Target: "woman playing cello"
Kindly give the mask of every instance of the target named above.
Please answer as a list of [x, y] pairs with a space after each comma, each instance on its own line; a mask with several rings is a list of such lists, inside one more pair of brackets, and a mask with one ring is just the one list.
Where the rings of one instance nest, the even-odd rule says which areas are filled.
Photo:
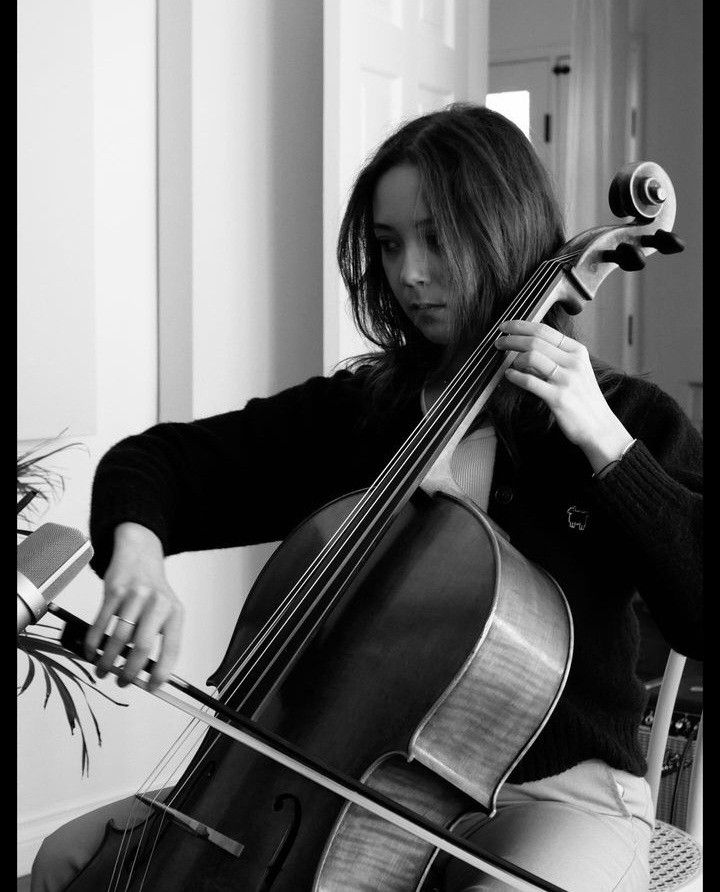
[[[120, 679], [128, 684], [143, 666], [159, 634], [163, 639], [151, 683], [158, 687], [172, 672], [180, 639], [183, 609], [164, 576], [163, 557], [180, 552], [281, 540], [305, 517], [340, 494], [367, 487], [541, 261], [564, 245], [561, 217], [546, 173], [525, 136], [505, 118], [483, 107], [457, 104], [406, 123], [380, 146], [355, 181], [339, 234], [338, 257], [358, 326], [380, 349], [329, 377], [317, 377], [268, 398], [253, 399], [242, 409], [188, 423], [162, 423], [116, 444], [99, 463], [93, 491], [91, 523], [95, 570], [104, 578], [105, 600], [86, 641], [92, 654], [115, 616], [119, 619], [97, 668], [102, 678], [128, 642], [134, 646]], [[458, 486], [505, 531], [516, 548], [557, 580], [570, 606], [576, 641], [567, 684], [547, 723], [500, 790], [495, 816], [469, 819], [461, 830], [479, 845], [569, 890], [646, 890], [653, 809], [637, 732], [644, 707], [644, 690], [635, 673], [640, 638], [632, 601], [638, 591], [672, 648], [701, 660], [701, 438], [676, 403], [653, 384], [602, 365], [574, 336], [570, 316], [556, 303], [541, 322], [509, 320], [499, 326], [495, 348], [515, 355], [502, 380], [454, 453], [451, 470]], [[125, 806], [119, 803], [68, 824], [46, 840], [33, 868], [33, 891], [65, 889], [98, 847], [108, 816], [119, 821]], [[433, 882], [443, 890], [500, 889], [505, 885], [461, 863], [439, 858]], [[214, 499], [217, 468], [222, 468], [227, 491], [220, 505]]]

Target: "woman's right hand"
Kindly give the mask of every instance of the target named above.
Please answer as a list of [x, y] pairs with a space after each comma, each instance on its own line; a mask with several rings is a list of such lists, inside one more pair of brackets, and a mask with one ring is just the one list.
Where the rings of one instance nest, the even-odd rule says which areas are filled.
[[86, 652], [90, 660], [94, 656], [104, 634], [108, 633], [111, 619], [117, 617], [116, 623], [102, 655], [97, 662], [97, 676], [103, 678], [115, 663], [121, 650], [128, 644], [132, 644], [132, 650], [117, 682], [122, 686], [129, 684], [144, 666], [149, 658], [158, 634], [162, 636], [160, 651], [150, 677], [150, 689], [156, 689], [170, 676], [179, 652], [184, 608], [166, 580], [164, 566], [164, 552], [159, 538], [150, 530], [138, 524], [127, 522], [116, 526], [113, 555], [104, 577], [104, 602], [85, 639]]

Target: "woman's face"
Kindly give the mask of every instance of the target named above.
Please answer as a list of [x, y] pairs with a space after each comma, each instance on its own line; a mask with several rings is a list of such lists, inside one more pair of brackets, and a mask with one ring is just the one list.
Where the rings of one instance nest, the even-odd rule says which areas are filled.
[[420, 192], [419, 178], [415, 167], [410, 164], [401, 164], [390, 169], [378, 180], [373, 201], [373, 218], [375, 235], [380, 245], [383, 267], [390, 287], [401, 308], [418, 330], [430, 341], [439, 345], [445, 345], [450, 341], [452, 310], [452, 301], [439, 251], [434, 221], [430, 217]]

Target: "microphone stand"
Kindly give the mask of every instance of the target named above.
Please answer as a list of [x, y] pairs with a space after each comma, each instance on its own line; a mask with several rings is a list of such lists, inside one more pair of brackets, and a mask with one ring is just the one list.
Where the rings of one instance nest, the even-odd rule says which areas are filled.
[[[353, 778], [317, 762], [285, 739], [265, 729], [204, 691], [175, 675], [171, 675], [166, 684], [184, 693], [213, 711], [216, 715], [207, 714], [162, 688], [151, 690], [147, 681], [135, 678], [133, 684], [229, 737], [268, 757], [345, 799], [369, 811], [451, 855], [525, 892], [538, 889], [548, 892], [566, 892], [559, 887], [455, 835]], [[84, 641], [89, 624], [51, 602], [47, 609], [65, 623], [60, 642], [69, 651], [85, 661]], [[119, 655], [127, 656], [132, 649], [127, 645]], [[155, 663], [149, 660], [143, 671], [148, 672]], [[123, 669], [112, 667], [110, 671], [118, 676]], [[104, 635], [102, 646], [109, 639]], [[97, 657], [103, 652], [99, 647]]]

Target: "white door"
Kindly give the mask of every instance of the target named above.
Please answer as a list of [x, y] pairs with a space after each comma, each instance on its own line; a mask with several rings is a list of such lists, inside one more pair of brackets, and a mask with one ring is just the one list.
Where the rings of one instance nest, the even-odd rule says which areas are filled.
[[510, 118], [519, 126], [530, 140], [552, 177], [558, 199], [562, 207], [564, 200], [564, 176], [567, 103], [567, 90], [569, 67], [569, 55], [541, 52], [535, 57], [504, 61], [494, 61], [489, 66], [487, 105]]
[[324, 6], [324, 144], [323, 148], [324, 286], [324, 367], [327, 374], [341, 361], [371, 348], [355, 329], [335, 258], [337, 234], [349, 191], [366, 157], [401, 121], [461, 99], [484, 103], [486, 88], [487, 32], [488, 0], [328, 0]]

